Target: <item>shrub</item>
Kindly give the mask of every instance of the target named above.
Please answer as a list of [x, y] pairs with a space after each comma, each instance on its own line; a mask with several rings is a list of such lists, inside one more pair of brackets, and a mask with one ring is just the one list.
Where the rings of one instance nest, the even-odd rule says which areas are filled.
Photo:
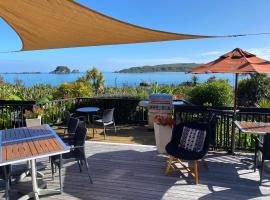
[[59, 86], [53, 96], [54, 96], [55, 99], [71, 98], [80, 97], [88, 97], [92, 96], [92, 89], [89, 83], [88, 82], [76, 81], [77, 82], [64, 83]]
[[239, 81], [237, 96], [238, 101], [238, 105], [245, 106], [253, 106], [260, 101], [260, 99], [267, 97], [267, 96], [270, 91], [270, 79], [267, 75], [263, 74], [259, 74], [257, 73], [255, 74], [250, 74], [250, 78], [246, 78]]
[[221, 80], [217, 80], [219, 81], [215, 81], [207, 83], [196, 85], [189, 93], [189, 100], [193, 103], [199, 105], [203, 105], [222, 106], [230, 106], [232, 103], [233, 97], [232, 93], [232, 89], [228, 82], [229, 81]]
[[258, 102], [259, 107], [262, 108], [270, 108], [270, 99], [262, 98], [264, 99], [260, 99]]

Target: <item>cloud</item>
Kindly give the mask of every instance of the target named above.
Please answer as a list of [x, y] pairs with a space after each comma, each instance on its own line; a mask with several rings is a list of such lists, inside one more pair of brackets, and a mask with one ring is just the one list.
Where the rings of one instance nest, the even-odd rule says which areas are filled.
[[207, 56], [218, 55], [222, 53], [223, 52], [217, 51], [208, 51], [210, 52], [206, 52], [199, 54], [202, 56]]
[[193, 60], [189, 58], [179, 57], [172, 57], [168, 58], [137, 58], [139, 59], [133, 58], [113, 58], [105, 60], [114, 64], [128, 65], [132, 65], [136, 66], [141, 65], [139, 66], [146, 65], [156, 65], [161, 64], [178, 63], [190, 63], [194, 62]]
[[270, 60], [270, 47], [263, 47], [259, 48], [254, 48], [248, 49], [248, 52], [250, 52], [256, 55], [257, 56], [267, 60]]

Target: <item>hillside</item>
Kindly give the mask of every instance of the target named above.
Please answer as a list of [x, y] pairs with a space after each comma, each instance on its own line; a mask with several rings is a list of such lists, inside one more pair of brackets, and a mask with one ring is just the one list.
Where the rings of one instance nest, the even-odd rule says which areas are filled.
[[177, 63], [173, 64], [166, 64], [151, 66], [132, 67], [131, 68], [123, 69], [116, 72], [120, 73], [138, 73], [155, 72], [186, 72], [192, 69], [193, 68], [197, 67], [200, 64], [192, 63]]

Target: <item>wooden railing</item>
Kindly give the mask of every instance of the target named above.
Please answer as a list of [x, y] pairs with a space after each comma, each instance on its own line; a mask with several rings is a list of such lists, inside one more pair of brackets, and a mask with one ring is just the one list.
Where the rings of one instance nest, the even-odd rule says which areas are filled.
[[111, 108], [115, 108], [115, 110], [114, 117], [117, 124], [123, 124], [140, 123], [142, 114], [143, 114], [141, 109], [142, 108], [138, 107], [139, 99], [128, 97], [124, 98], [106, 97], [99, 97], [97, 98], [77, 98], [77, 101], [75, 106], [76, 108], [80, 107], [91, 106], [99, 107], [102, 110]]
[[[198, 120], [206, 121], [208, 116], [212, 114], [216, 114], [216, 124], [214, 133], [216, 137], [215, 136], [215, 140], [214, 147], [223, 149], [229, 151], [231, 150], [232, 132], [233, 112], [231, 107], [218, 107], [196, 106], [192, 106], [183, 105], [179, 106], [175, 106], [174, 114], [178, 124], [179, 123], [187, 121]], [[256, 108], [239, 108], [236, 116], [236, 120], [254, 121], [261, 122], [270, 122], [270, 109]], [[239, 130], [236, 129], [236, 134], [235, 138], [236, 142], [236, 149], [243, 150], [250, 150], [254, 148], [254, 143], [253, 136], [249, 134], [243, 133]]]
[[[140, 100], [133, 98], [98, 97], [96, 98], [80, 98], [56, 100], [49, 102], [44, 105], [39, 105], [44, 108], [45, 112], [43, 119], [43, 123], [52, 124], [62, 123], [64, 112], [66, 110], [73, 112], [79, 107], [92, 106], [96, 106], [102, 109], [115, 108], [115, 120], [117, 124], [129, 124], [134, 123], [138, 124], [142, 122], [142, 118], [144, 118], [144, 123], [147, 119], [147, 112], [143, 112], [142, 107], [137, 106]], [[215, 137], [214, 147], [230, 151], [231, 147], [231, 139], [233, 116], [232, 107], [212, 107], [188, 105], [176, 105], [174, 108], [174, 113], [177, 123], [195, 120], [206, 120], [213, 112], [216, 116]], [[4, 129], [9, 128], [25, 126], [25, 122], [23, 114], [26, 110], [31, 110], [35, 102], [33, 101], [2, 101], [0, 103], [0, 129]], [[270, 109], [258, 108], [239, 108], [237, 115], [237, 120], [243, 120], [263, 122], [270, 122]], [[236, 149], [245, 150], [251, 150], [254, 146], [253, 138], [250, 134], [246, 134], [236, 129], [236, 134], [235, 138]]]

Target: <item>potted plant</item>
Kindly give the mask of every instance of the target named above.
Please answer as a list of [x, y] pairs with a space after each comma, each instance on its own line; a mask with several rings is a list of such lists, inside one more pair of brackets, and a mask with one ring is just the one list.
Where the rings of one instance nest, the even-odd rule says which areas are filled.
[[25, 120], [26, 118], [26, 126], [28, 127], [32, 126], [36, 126], [41, 125], [41, 120], [43, 113], [44, 115], [44, 110], [40, 107], [38, 106], [34, 106], [32, 110], [26, 110], [24, 114]]
[[176, 122], [172, 117], [171, 115], [156, 115], [154, 119], [154, 126], [155, 138], [156, 142], [157, 150], [159, 153], [166, 153], [165, 147], [170, 141], [172, 134], [172, 129]]

